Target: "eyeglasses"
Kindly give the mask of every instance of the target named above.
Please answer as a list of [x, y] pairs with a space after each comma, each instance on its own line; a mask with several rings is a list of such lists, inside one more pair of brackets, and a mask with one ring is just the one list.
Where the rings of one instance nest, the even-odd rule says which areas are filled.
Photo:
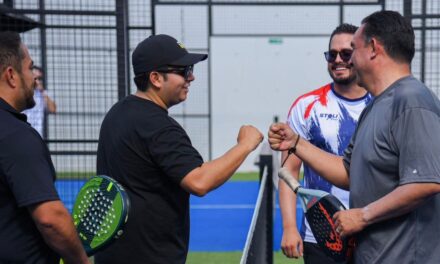
[[160, 68], [155, 71], [157, 71], [163, 73], [174, 73], [180, 75], [186, 80], [188, 80], [188, 79], [193, 72], [194, 68], [194, 65], [188, 65], [190, 66], [180, 67], [168, 66], [164, 68]]
[[348, 63], [351, 58], [353, 51], [354, 50], [348, 49], [343, 49], [340, 51], [332, 50], [325, 52], [324, 51], [325, 59], [328, 61], [326, 62], [332, 63], [336, 61], [338, 53], [343, 62], [344, 60], [344, 62]]

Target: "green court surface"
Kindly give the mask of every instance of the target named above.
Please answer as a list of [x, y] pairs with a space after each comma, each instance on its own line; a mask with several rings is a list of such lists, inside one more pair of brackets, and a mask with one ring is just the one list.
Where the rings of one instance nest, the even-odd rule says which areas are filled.
[[57, 172], [57, 179], [60, 180], [84, 180], [88, 179], [93, 176], [95, 176], [95, 173], [93, 172]]
[[230, 180], [233, 181], [258, 181], [259, 179], [259, 173], [257, 172], [238, 172], [233, 175]]
[[[58, 172], [57, 175], [57, 179], [62, 179], [66, 180], [68, 179], [83, 180], [88, 179], [96, 174], [95, 172]], [[230, 180], [235, 181], [258, 181], [259, 179], [258, 172], [238, 172], [240, 173], [235, 173], [231, 178]]]
[[[259, 179], [259, 173], [257, 172], [237, 172], [232, 176], [230, 180], [233, 181], [258, 181]], [[303, 178], [303, 172], [302, 171], [299, 177], [301, 181]]]
[[[95, 173], [93, 172], [58, 172], [57, 175], [57, 179], [83, 179], [81, 180], [89, 179], [90, 177], [95, 175]], [[233, 181], [258, 181], [259, 179], [259, 173], [257, 172], [238, 172], [233, 175], [230, 180]]]
[[[189, 252], [186, 264], [239, 264], [243, 253], [239, 251], [237, 252]], [[281, 251], [275, 251], [274, 254], [274, 264], [303, 264], [303, 259], [291, 259], [287, 258], [283, 255]]]
[[[238, 251], [234, 252], [189, 252], [186, 264], [239, 264], [242, 256], [242, 252]], [[281, 251], [274, 251], [274, 264], [304, 264], [303, 259], [291, 259], [287, 258], [283, 255]], [[94, 263], [94, 259], [90, 257], [91, 263]]]

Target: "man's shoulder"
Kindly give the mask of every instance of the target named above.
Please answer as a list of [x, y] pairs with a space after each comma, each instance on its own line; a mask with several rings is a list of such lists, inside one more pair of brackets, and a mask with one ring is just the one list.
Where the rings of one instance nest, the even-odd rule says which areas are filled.
[[31, 126], [27, 123], [15, 117], [9, 112], [0, 109], [0, 123], [7, 124], [9, 125], [2, 127], [2, 129], [0, 129], [0, 141], [11, 136], [18, 138], [18, 137], [27, 136], [32, 136], [32, 130]]
[[395, 95], [395, 99], [403, 100], [410, 99], [414, 97], [416, 97], [425, 96], [429, 94], [428, 92], [428, 88], [421, 82], [415, 78], [413, 77], [409, 77], [401, 79], [394, 84], [396, 86], [394, 91]]
[[311, 91], [300, 96], [294, 101], [289, 110], [289, 117], [293, 111], [300, 113], [306, 119], [316, 104], [326, 106], [329, 98], [328, 94], [331, 89], [331, 82], [317, 89]]
[[137, 122], [143, 121], [141, 120], [148, 121], [152, 117], [159, 115], [160, 116], [167, 116], [167, 112], [155, 104], [148, 100], [139, 98], [133, 95], [129, 95], [115, 103], [109, 110], [106, 115], [105, 120], [119, 120], [123, 122], [129, 122], [134, 120]]
[[395, 113], [402, 113], [404, 110], [414, 108], [420, 108], [435, 112], [440, 116], [440, 102], [437, 96], [427, 87], [421, 82], [413, 77], [409, 77], [400, 81], [394, 90], [393, 103], [393, 108], [395, 108], [397, 112]]
[[36, 130], [32, 128], [29, 124], [22, 122], [18, 122], [14, 127], [7, 130], [2, 130], [0, 133], [0, 145], [3, 150], [8, 149], [10, 154], [13, 151], [22, 151], [29, 154], [35, 151], [43, 151], [45, 144], [43, 140]]
[[327, 98], [328, 93], [331, 89], [332, 84], [330, 83], [327, 84], [316, 89], [306, 93], [300, 96], [294, 101], [293, 106], [300, 103], [304, 103], [317, 100], [317, 99], [322, 100]]
[[115, 104], [107, 113], [102, 123], [101, 134], [105, 133], [105, 131], [111, 131], [108, 133], [115, 133], [115, 131], [122, 134], [133, 133], [149, 138], [168, 129], [172, 129], [183, 130], [179, 123], [169, 116], [167, 111], [152, 102], [132, 96], [128, 96]]

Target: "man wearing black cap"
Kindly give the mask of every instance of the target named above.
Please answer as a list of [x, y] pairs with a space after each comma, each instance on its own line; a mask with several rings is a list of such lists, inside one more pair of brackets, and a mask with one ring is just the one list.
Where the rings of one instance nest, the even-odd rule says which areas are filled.
[[264, 136], [253, 126], [242, 126], [237, 137], [238, 143], [222, 156], [215, 160], [204, 163], [199, 153], [192, 145], [188, 136], [182, 127], [168, 115], [168, 108], [185, 100], [191, 82], [194, 81], [193, 68], [195, 64], [206, 59], [208, 55], [188, 53], [186, 49], [172, 37], [165, 35], [156, 35], [143, 40], [133, 52], [132, 61], [138, 90], [134, 95], [130, 95], [114, 105], [105, 118], [102, 124], [98, 148], [97, 167], [98, 174], [106, 174], [120, 182], [127, 191], [132, 204], [124, 233], [115, 243], [96, 255], [95, 263], [185, 263], [188, 249], [189, 233], [189, 194], [202, 196], [226, 182], [251, 151], [257, 147]]

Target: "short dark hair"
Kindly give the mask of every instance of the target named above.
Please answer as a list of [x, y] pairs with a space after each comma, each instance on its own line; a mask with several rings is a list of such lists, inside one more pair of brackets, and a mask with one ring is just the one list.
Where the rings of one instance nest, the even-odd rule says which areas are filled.
[[337, 34], [350, 34], [354, 35], [354, 34], [358, 28], [358, 27], [351, 24], [346, 23], [342, 23], [344, 24], [341, 24], [337, 27], [334, 30], [331, 34], [329, 41], [329, 49], [333, 37]]
[[363, 33], [366, 45], [374, 37], [383, 45], [386, 52], [390, 57], [397, 61], [404, 62], [410, 64], [415, 54], [415, 46], [414, 41], [415, 37], [413, 28], [410, 21], [397, 12], [393, 11], [378, 11], [368, 16], [362, 20], [362, 24], [364, 24], [364, 31]]
[[22, 43], [19, 33], [6, 31], [4, 32], [0, 32], [0, 72], [2, 73], [8, 66], [12, 66], [16, 70], [21, 73], [22, 68], [21, 67], [21, 63], [25, 56], [21, 47]]
[[[150, 73], [152, 72], [146, 72], [148, 73], [141, 74], [134, 77], [134, 82], [138, 90], [144, 92], [152, 85], [150, 80], [149, 79]], [[164, 77], [165, 81], [167, 78], [167, 74], [165, 73], [158, 73], [160, 74]]]
[[145, 74], [141, 74], [134, 77], [134, 79], [133, 79], [136, 86], [139, 91], [143, 91], [143, 92], [147, 90], [150, 85], [150, 81], [148, 79], [149, 73], [143, 73]]

